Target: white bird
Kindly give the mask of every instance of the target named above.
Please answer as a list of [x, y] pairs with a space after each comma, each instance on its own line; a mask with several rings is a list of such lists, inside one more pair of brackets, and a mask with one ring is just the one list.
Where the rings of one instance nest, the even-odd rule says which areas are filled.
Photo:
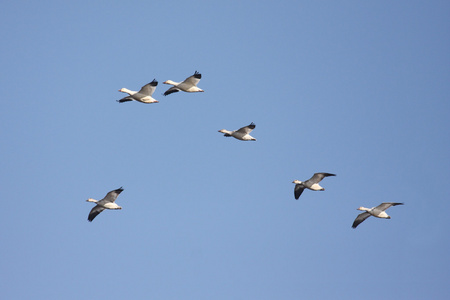
[[391, 217], [384, 211], [387, 209], [392, 206], [401, 205], [405, 204], [403, 203], [395, 203], [390, 202], [386, 203], [383, 203], [375, 207], [370, 208], [360, 207], [356, 210], [366, 211], [363, 213], [359, 214], [356, 218], [353, 223], [352, 228], [356, 228], [357, 226], [369, 217], [372, 216], [379, 218], [391, 219]]
[[249, 135], [256, 126], [253, 122], [249, 125], [241, 128], [237, 130], [231, 131], [224, 129], [219, 130], [218, 132], [224, 133], [225, 138], [226, 137], [230, 137], [231, 136], [237, 139], [245, 141], [255, 141], [257, 140], [253, 137]]
[[311, 178], [303, 182], [298, 180], [295, 180], [291, 183], [295, 183], [294, 194], [296, 200], [298, 200], [305, 188], [316, 191], [324, 191], [325, 189], [319, 185], [319, 183], [323, 178], [331, 176], [336, 176], [335, 174], [327, 173], [315, 173]]
[[155, 90], [157, 85], [158, 85], [158, 82], [154, 79], [153, 81], [143, 86], [139, 91], [139, 92], [128, 90], [130, 89], [124, 88], [120, 89], [119, 92], [127, 93], [130, 95], [118, 100], [116, 101], [120, 103], [121, 103], [134, 100], [137, 101], [148, 104], [153, 103], [158, 103], [159, 101], [151, 97]]
[[88, 222], [92, 222], [94, 218], [104, 210], [107, 209], [111, 209], [115, 210], [118, 209], [122, 209], [122, 207], [121, 207], [115, 203], [115, 201], [118, 196], [123, 190], [122, 186], [121, 188], [108, 192], [106, 196], [101, 200], [95, 200], [91, 198], [88, 199], [87, 202], [92, 202], [97, 204], [90, 212], [88, 218]]
[[188, 92], [203, 92], [205, 91], [197, 87], [197, 85], [199, 82], [201, 78], [201, 74], [196, 71], [195, 71], [194, 75], [191, 76], [187, 78], [182, 82], [181, 83], [175, 82], [171, 80], [168, 80], [162, 83], [172, 85], [174, 86], [170, 88], [162, 95], [166, 96], [173, 93], [181, 91]]

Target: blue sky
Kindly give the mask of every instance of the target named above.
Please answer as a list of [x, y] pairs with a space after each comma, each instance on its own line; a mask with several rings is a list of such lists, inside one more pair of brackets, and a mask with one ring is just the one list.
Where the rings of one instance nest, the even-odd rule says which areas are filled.
[[[0, 112], [2, 215], [0, 219], [0, 297], [6, 299], [361, 299], [445, 299], [449, 299], [450, 249], [449, 193], [447, 188], [450, 166], [449, 153], [450, 5], [448, 1], [251, 1], [174, 1], [167, 2], [143, 1], [77, 1], [69, 4], [58, 1], [16, 1], [4, 3], [0, 14], [2, 108]], [[154, 95], [160, 104], [116, 103], [124, 95], [116, 90], [124, 87], [135, 90], [155, 78], [160, 82]], [[117, 200], [123, 210], [102, 212], [91, 224], [86, 220], [93, 203], [84, 202], [88, 198], [101, 199], [108, 191], [124, 186], [124, 191]], [[402, 202], [406, 205], [389, 208], [390, 220], [369, 218], [355, 230], [350, 227], [360, 206], [373, 207], [383, 202]], [[197, 69], [203, 76], [199, 85], [206, 93], [177, 93], [164, 97], [165, 80], [181, 81]], [[298, 202], [293, 198], [293, 179], [306, 180], [315, 172], [332, 172], [338, 176], [323, 179], [324, 192], [305, 191]], [[243, 142], [218, 134], [218, 129], [236, 129], [252, 122], [257, 125], [252, 134], [258, 142]]]

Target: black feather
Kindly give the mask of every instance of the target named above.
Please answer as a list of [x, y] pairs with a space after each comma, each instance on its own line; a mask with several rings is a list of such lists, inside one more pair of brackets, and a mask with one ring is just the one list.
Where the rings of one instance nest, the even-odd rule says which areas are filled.
[[116, 100], [117, 102], [122, 103], [129, 101], [131, 101], [134, 99], [130, 98], [126, 98], [128, 97], [121, 99], [120, 100]]
[[173, 88], [170, 89], [163, 93], [164, 96], [166, 96], [173, 93], [179, 92], [179, 90], [177, 89], [171, 89]]
[[198, 72], [196, 70], [193, 76], [198, 79], [201, 79], [201, 74]]

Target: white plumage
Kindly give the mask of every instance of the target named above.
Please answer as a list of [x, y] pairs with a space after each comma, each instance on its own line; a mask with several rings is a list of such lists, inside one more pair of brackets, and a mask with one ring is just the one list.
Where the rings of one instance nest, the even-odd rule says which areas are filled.
[[359, 214], [352, 224], [352, 228], [355, 228], [361, 223], [369, 217], [372, 216], [379, 218], [383, 218], [388, 219], [392, 218], [384, 211], [387, 209], [392, 206], [401, 205], [405, 204], [403, 203], [394, 203], [391, 202], [387, 203], [383, 203], [375, 207], [370, 208], [360, 207], [356, 210], [366, 211], [363, 213]]
[[148, 104], [153, 103], [158, 103], [159, 101], [153, 98], [152, 97], [153, 94], [158, 84], [158, 83], [155, 78], [153, 81], [143, 86], [138, 92], [129, 90], [130, 89], [124, 88], [120, 89], [119, 92], [129, 93], [128, 94], [130, 95], [118, 100], [116, 101], [120, 103], [121, 103], [134, 100], [140, 102]]
[[303, 192], [305, 188], [316, 191], [324, 191], [325, 189], [319, 185], [319, 183], [323, 178], [331, 176], [336, 176], [335, 174], [327, 173], [315, 173], [311, 178], [303, 182], [298, 180], [295, 180], [291, 183], [295, 183], [294, 194], [296, 200], [298, 200], [300, 196]]
[[197, 87], [197, 85], [199, 82], [201, 78], [201, 74], [199, 72], [195, 71], [194, 75], [191, 76], [187, 78], [182, 82], [175, 82], [171, 80], [168, 80], [162, 83], [172, 85], [174, 86], [170, 88], [162, 95], [166, 96], [173, 93], [181, 91], [188, 92], [203, 92], [205, 91]]
[[90, 202], [92, 202], [97, 204], [90, 212], [88, 218], [88, 222], [92, 222], [94, 218], [104, 210], [106, 209], [110, 209], [114, 210], [118, 209], [122, 209], [122, 207], [121, 207], [115, 203], [115, 201], [120, 193], [124, 190], [123, 189], [121, 186], [121, 188], [108, 192], [106, 196], [101, 200], [97, 200], [90, 198], [85, 201]]
[[225, 138], [226, 137], [230, 137], [231, 136], [237, 139], [245, 141], [255, 141], [257, 140], [253, 137], [249, 135], [256, 126], [253, 122], [249, 125], [241, 128], [237, 130], [231, 131], [224, 129], [219, 130], [218, 132], [224, 133]]

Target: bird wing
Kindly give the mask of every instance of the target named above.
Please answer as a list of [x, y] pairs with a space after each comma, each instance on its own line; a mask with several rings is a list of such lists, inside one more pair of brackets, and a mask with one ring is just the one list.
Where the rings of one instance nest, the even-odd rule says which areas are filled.
[[327, 173], [315, 173], [308, 181], [313, 184], [315, 183], [319, 183], [323, 178], [331, 176], [336, 176], [335, 174]]
[[359, 214], [354, 221], [352, 225], [352, 228], [355, 228], [361, 223], [369, 217], [371, 216], [371, 214], [367, 212], [362, 212], [364, 213]]
[[390, 202], [386, 203], [382, 203], [376, 207], [374, 208], [379, 210], [381, 211], [384, 211], [390, 207], [393, 206], [399, 205], [403, 205], [403, 203], [397, 203]]
[[198, 84], [201, 78], [201, 74], [199, 72], [195, 71], [194, 75], [191, 76], [187, 78], [182, 82], [188, 84], [195, 86]]
[[296, 200], [298, 200], [300, 196], [304, 190], [304, 187], [300, 184], [296, 184], [294, 190], [294, 195]]
[[134, 100], [131, 96], [127, 96], [119, 100], [115, 100], [120, 103], [121, 103], [129, 101], [133, 101]]
[[124, 189], [121, 186], [121, 188], [108, 192], [106, 196], [101, 200], [98, 202], [110, 202], [114, 203], [118, 196]]
[[154, 92], [156, 88], [157, 84], [158, 86], [158, 81], [155, 80], [157, 79], [153, 79], [153, 81], [143, 86], [138, 93], [148, 96], [151, 96]]
[[106, 209], [98, 205], [96, 205], [90, 212], [88, 217], [88, 221], [91, 222], [92, 222], [94, 218], [104, 210]]
[[244, 134], [248, 134], [257, 126], [252, 122], [250, 125], [243, 127], [237, 130], [236, 131], [236, 132]]
[[165, 92], [164, 93], [163, 95], [166, 96], [170, 94], [175, 93], [181, 91], [176, 87], [174, 86], [170, 88]]

